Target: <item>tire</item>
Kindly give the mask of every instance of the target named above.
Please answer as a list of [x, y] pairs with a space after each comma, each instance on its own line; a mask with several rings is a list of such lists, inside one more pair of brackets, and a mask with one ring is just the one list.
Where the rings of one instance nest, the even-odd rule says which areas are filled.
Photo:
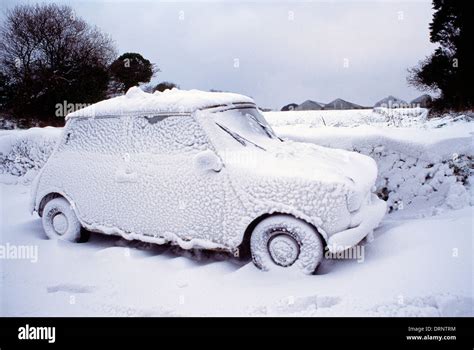
[[314, 272], [324, 256], [324, 245], [322, 239], [317, 230], [307, 223], [289, 215], [282, 215], [278, 214], [269, 217], [263, 220], [256, 226], [251, 235], [250, 242], [250, 248], [253, 262], [259, 268], [266, 271], [291, 267], [297, 269], [306, 274], [311, 274]]
[[81, 225], [74, 211], [68, 201], [62, 197], [57, 197], [47, 202], [43, 210], [42, 222], [45, 233], [48, 238], [58, 240], [63, 240], [71, 242], [81, 242], [87, 240], [88, 235], [83, 232]]

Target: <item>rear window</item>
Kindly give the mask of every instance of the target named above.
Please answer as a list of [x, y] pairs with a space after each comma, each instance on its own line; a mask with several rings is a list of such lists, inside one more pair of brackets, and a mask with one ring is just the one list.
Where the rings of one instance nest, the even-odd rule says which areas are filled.
[[127, 130], [128, 126], [125, 118], [111, 118], [83, 118], [71, 119], [66, 126], [62, 147], [59, 149], [78, 150], [96, 153], [121, 153], [127, 151], [126, 138]]

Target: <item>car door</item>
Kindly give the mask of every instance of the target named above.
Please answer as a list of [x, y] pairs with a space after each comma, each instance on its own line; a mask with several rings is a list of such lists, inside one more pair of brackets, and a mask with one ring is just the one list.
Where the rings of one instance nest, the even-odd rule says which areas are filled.
[[126, 140], [120, 117], [100, 117], [96, 118], [79, 118], [71, 120], [65, 136], [65, 140], [56, 156], [60, 158], [56, 163], [58, 168], [52, 169], [59, 188], [72, 202], [81, 221], [89, 227], [112, 232], [119, 224], [120, 212], [124, 198], [120, 196], [120, 189], [117, 185], [115, 177], [115, 170], [121, 163], [121, 157], [126, 151]]
[[224, 171], [219, 172], [200, 168], [196, 162], [198, 153], [213, 149], [206, 135], [192, 115], [152, 115], [150, 116], [137, 116], [130, 121], [129, 136], [130, 150], [117, 174], [117, 181], [122, 184], [121, 191], [130, 198], [127, 202], [128, 210], [124, 210], [122, 225], [127, 231], [138, 233], [152, 239], [163, 237], [167, 240], [179, 242], [184, 248], [190, 248], [195, 242], [200, 246], [207, 246], [211, 242], [225, 245], [225, 239], [222, 235], [223, 218], [225, 197], [230, 185]]

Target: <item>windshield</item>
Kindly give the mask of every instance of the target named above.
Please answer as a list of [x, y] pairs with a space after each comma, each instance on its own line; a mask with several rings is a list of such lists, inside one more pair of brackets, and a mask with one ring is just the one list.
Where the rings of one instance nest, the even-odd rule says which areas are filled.
[[214, 113], [214, 120], [218, 127], [243, 146], [254, 146], [263, 149], [268, 140], [278, 139], [274, 132], [259, 111], [255, 108], [236, 108]]

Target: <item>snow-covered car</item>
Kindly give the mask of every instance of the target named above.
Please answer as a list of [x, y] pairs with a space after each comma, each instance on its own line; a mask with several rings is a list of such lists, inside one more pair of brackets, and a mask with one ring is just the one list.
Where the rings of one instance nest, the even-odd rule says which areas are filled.
[[238, 94], [174, 90], [149, 94], [135, 87], [122, 96], [103, 101], [69, 114], [61, 140], [33, 183], [31, 210], [40, 214], [46, 235], [51, 238], [79, 242], [88, 231], [119, 235], [125, 238], [161, 244], [172, 243], [186, 249], [196, 248], [228, 251], [237, 256], [250, 253], [256, 266], [264, 270], [291, 267], [312, 274], [323, 257], [325, 248], [334, 253], [356, 245], [378, 225], [385, 213], [386, 205], [371, 192], [378, 172], [373, 159], [353, 152], [282, 140], [273, 131], [251, 99]]

